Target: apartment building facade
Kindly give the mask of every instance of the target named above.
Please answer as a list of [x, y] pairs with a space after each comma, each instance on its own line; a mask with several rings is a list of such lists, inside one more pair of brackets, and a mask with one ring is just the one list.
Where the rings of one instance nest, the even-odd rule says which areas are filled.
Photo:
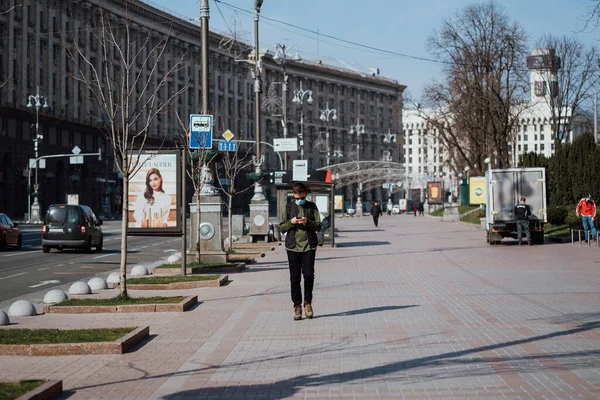
[[[156, 118], [149, 131], [149, 145], [174, 146], [184, 140], [176, 115], [186, 121], [188, 114], [200, 112], [201, 86], [200, 31], [198, 26], [137, 0], [84, 0], [77, 2], [65, 0], [8, 0], [1, 3], [0, 15], [0, 115], [0, 209], [17, 218], [27, 213], [28, 177], [34, 174], [28, 167], [28, 160], [34, 157], [33, 134], [36, 118], [39, 117], [39, 155], [70, 154], [75, 145], [85, 153], [102, 150], [105, 158], [88, 157], [82, 165], [70, 164], [68, 157], [47, 159], [45, 169], [38, 170], [42, 213], [49, 204], [66, 202], [66, 193], [79, 194], [80, 202], [91, 206], [102, 215], [117, 214], [122, 198], [119, 179], [112, 157], [112, 149], [102, 129], [102, 114], [70, 75], [75, 72], [67, 51], [77, 43], [91, 62], [100, 62], [100, 47], [95, 34], [100, 28], [98, 21], [101, 13], [109, 14], [113, 25], [128, 24], [134, 34], [150, 38], [149, 45], [155, 44], [167, 35], [169, 41], [163, 57], [157, 67], [160, 73], [167, 70], [185, 54], [189, 62], [175, 73], [161, 96], [166, 99], [173, 90], [184, 90], [173, 107]], [[313, 89], [313, 104], [303, 104], [306, 156], [312, 169], [324, 166], [324, 153], [309, 150], [325, 129], [330, 129], [332, 144], [352, 153], [348, 124], [356, 117], [370, 134], [362, 136], [361, 157], [378, 160], [382, 151], [391, 151], [392, 158], [399, 160], [399, 148], [385, 149], [379, 138], [385, 131], [400, 128], [403, 86], [392, 80], [329, 67], [320, 63], [292, 59], [285, 65], [288, 77], [288, 135], [296, 135], [300, 128], [299, 108], [292, 103], [292, 92], [302, 83], [306, 89]], [[223, 36], [210, 32], [209, 111], [215, 116], [215, 136], [230, 128], [239, 140], [255, 140], [253, 66], [221, 46]], [[264, 52], [262, 72], [263, 100], [270, 84], [281, 79], [283, 70], [268, 52]], [[264, 140], [272, 142], [272, 138], [282, 136], [281, 119], [266, 112], [261, 113]], [[38, 88], [50, 108], [40, 108], [39, 113], [27, 107], [29, 96], [37, 93]], [[328, 104], [330, 108], [338, 108], [338, 119], [327, 124], [320, 120], [318, 113]], [[267, 169], [280, 169], [278, 157], [266, 146]], [[246, 59], [250, 51], [247, 45], [241, 44]], [[299, 158], [299, 154], [288, 154], [289, 159]], [[142, 74], [150, 74], [138, 65]]]

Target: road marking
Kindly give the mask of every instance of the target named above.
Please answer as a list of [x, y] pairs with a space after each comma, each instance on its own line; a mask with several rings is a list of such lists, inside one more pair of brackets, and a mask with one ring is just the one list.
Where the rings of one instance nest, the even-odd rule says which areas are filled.
[[37, 254], [37, 252], [25, 252], [23, 253], [18, 253], [6, 255], [2, 256], [4, 257], [10, 257], [26, 255]]
[[29, 272], [22, 272], [22, 273], [11, 275], [5, 277], [1, 277], [0, 280], [8, 279], [10, 278], [19, 276], [27, 274]]
[[47, 281], [43, 281], [38, 284], [30, 286], [28, 287], [32, 288], [35, 288], [46, 285], [51, 284], [60, 283], [60, 281], [58, 280], [45, 280]]
[[167, 250], [163, 250], [163, 252], [176, 252], [179, 250], [173, 249], [165, 249]]
[[92, 258], [97, 259], [106, 257], [116, 254], [121, 254], [119, 253], [115, 253], [113, 254], [106, 254], [94, 257]]
[[79, 274], [83, 273], [80, 271], [76, 271], [78, 272], [54, 272], [54, 274], [63, 275], [68, 275]]
[[144, 249], [150, 247], [148, 246], [145, 246], [141, 247], [141, 249]]
[[107, 269], [111, 269], [115, 268], [111, 265], [105, 265], [103, 266], [82, 266], [79, 268], [86, 269], [104, 269], [102, 270], [109, 268]]

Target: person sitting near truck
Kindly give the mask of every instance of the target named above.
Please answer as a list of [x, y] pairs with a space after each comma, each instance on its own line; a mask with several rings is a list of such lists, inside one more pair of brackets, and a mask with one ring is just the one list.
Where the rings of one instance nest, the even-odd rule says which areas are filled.
[[530, 206], [526, 204], [526, 199], [523, 195], [520, 199], [520, 203], [516, 206], [514, 211], [517, 225], [517, 229], [518, 235], [517, 234], [518, 245], [521, 245], [523, 231], [525, 231], [527, 239], [528, 245], [531, 246], [532, 244], [531, 239], [531, 235], [529, 227], [529, 216], [531, 215], [531, 211]]
[[589, 193], [588, 196], [580, 200], [576, 208], [576, 214], [577, 216], [581, 215], [584, 232], [584, 239], [587, 243], [589, 239], [588, 232], [588, 225], [591, 232], [591, 240], [596, 240], [597, 234], [594, 222], [596, 212], [596, 208], [595, 203], [592, 199]]

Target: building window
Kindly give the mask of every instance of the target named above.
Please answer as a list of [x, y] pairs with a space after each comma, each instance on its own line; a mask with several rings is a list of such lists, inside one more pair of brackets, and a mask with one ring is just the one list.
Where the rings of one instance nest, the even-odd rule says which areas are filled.
[[544, 131], [544, 125], [540, 125], [540, 132]]
[[522, 130], [524, 131], [522, 132], [527, 132], [527, 125], [523, 125]]
[[543, 141], [545, 137], [544, 134], [540, 134], [540, 140]]
[[540, 144], [540, 150], [543, 151], [545, 150], [545, 145], [544, 144]]
[[537, 141], [537, 134], [534, 134], [534, 140]]
[[528, 139], [528, 135], [524, 135], [524, 140], [527, 141]]
[[544, 81], [537, 81], [534, 83], [534, 87], [535, 95], [538, 97], [542, 97], [546, 95], [546, 85]]
[[521, 152], [522, 147], [519, 143], [518, 147], [518, 151]]
[[538, 150], [538, 146], [536, 143], [534, 146], [534, 151], [537, 152]]
[[528, 146], [526, 143], [524, 146], [524, 152], [528, 152]]

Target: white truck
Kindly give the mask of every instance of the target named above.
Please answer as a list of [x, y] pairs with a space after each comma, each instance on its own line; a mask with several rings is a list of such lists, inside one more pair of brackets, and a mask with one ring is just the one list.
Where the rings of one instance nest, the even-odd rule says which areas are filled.
[[506, 237], [517, 238], [517, 228], [514, 210], [522, 195], [531, 209], [530, 224], [531, 239], [534, 244], [544, 244], [544, 226], [547, 222], [547, 204], [545, 168], [516, 168], [514, 169], [491, 169], [486, 172], [486, 240], [491, 245], [500, 244], [501, 240]]

